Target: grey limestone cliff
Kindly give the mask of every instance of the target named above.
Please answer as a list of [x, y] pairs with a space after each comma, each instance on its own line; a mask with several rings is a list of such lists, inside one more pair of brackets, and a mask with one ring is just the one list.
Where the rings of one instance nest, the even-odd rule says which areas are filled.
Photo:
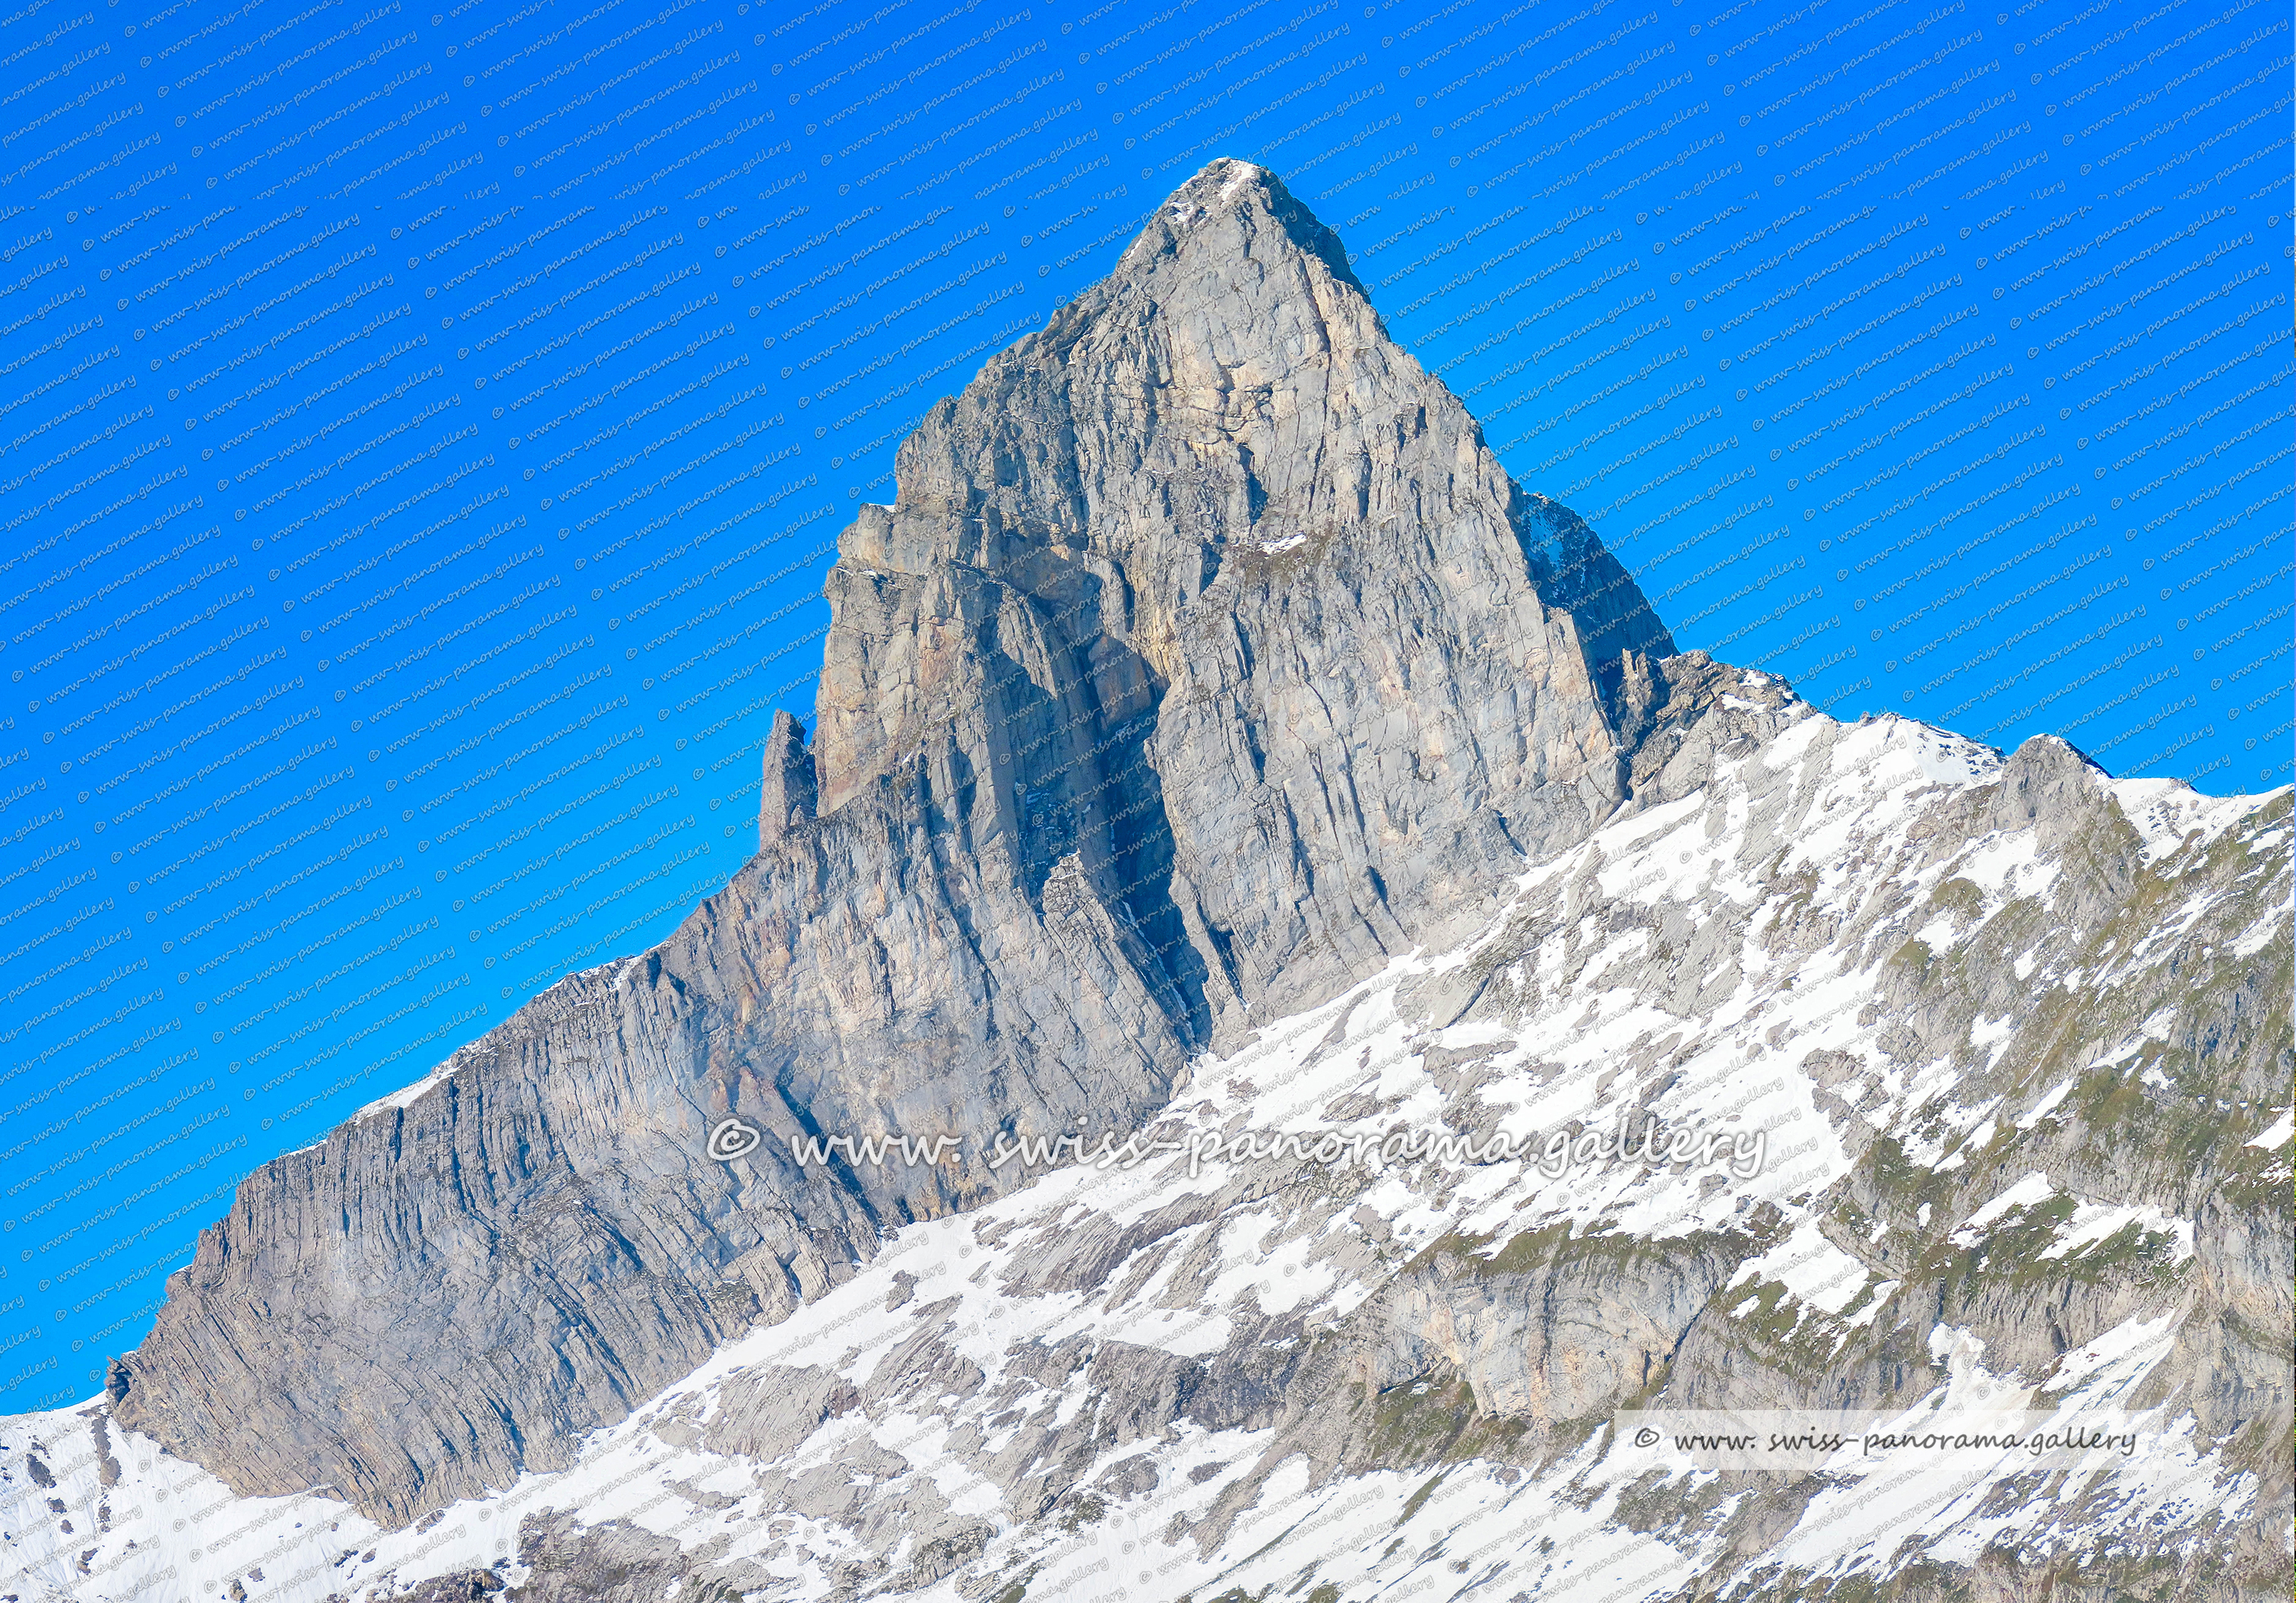
[[[1431, 941], [1488, 897], [1499, 869], [1580, 841], [1628, 796], [1632, 743], [1670, 641], [1628, 577], [1576, 515], [1512, 482], [1460, 401], [1389, 338], [1333, 236], [1262, 169], [1216, 162], [1161, 207], [1110, 275], [936, 407], [900, 449], [897, 505], [866, 507], [840, 537], [814, 736], [781, 714], [767, 745], [758, 855], [656, 950], [554, 986], [424, 1082], [252, 1176], [170, 1287], [155, 1330], [111, 1375], [117, 1417], [251, 1493], [326, 1486], [390, 1523], [567, 1460], [574, 1440], [691, 1369], [720, 1342], [837, 1284], [897, 1225], [970, 1206], [1013, 1183], [969, 1157], [936, 1167], [797, 1167], [789, 1136], [1129, 1127], [1161, 1106], [1191, 1059]], [[729, 1165], [706, 1153], [709, 1130], [731, 1116], [764, 1133], [758, 1149]]]

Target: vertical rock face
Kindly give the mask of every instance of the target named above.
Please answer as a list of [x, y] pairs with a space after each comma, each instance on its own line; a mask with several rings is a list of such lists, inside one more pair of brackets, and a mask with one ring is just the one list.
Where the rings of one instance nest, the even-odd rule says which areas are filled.
[[[389, 1524], [568, 1459], [574, 1438], [688, 1371], [722, 1341], [846, 1278], [887, 1228], [970, 1205], [1015, 1182], [978, 1160], [993, 1134], [1128, 1127], [1164, 1103], [1188, 1060], [1423, 945], [1491, 889], [1496, 869], [1581, 841], [1627, 797], [1632, 743], [1670, 641], [1628, 577], [1578, 518], [1510, 481], [1460, 402], [1389, 339], [1333, 237], [1265, 170], [1224, 160], [1185, 185], [1100, 284], [935, 409], [900, 451], [897, 506], [861, 509], [826, 582], [832, 612], [813, 742], [783, 713], [767, 744], [758, 855], [657, 950], [557, 985], [425, 1081], [250, 1178], [171, 1290], [154, 1332], [111, 1378], [117, 1417], [253, 1493], [330, 1486]], [[966, 1155], [938, 1164], [798, 1163], [792, 1137], [961, 1134]], [[708, 1145], [729, 1118], [755, 1148], [726, 1163]]]

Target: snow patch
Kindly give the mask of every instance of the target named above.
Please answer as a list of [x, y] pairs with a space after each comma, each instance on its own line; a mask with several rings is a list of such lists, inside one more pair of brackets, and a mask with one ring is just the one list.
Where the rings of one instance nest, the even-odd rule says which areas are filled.
[[2053, 1245], [2039, 1254], [2040, 1259], [2054, 1260], [2068, 1256], [2105, 1241], [2134, 1223], [2145, 1236], [2164, 1235], [2175, 1238], [2170, 1261], [2180, 1263], [2194, 1254], [2194, 1224], [2150, 1204], [2112, 1205], [2082, 1202], [2059, 1231]]
[[2266, 1130], [2243, 1145], [2269, 1152], [2274, 1151], [2291, 1141], [2292, 1136], [2296, 1136], [2296, 1107], [2282, 1109], [2276, 1122]]
[[1949, 1237], [1955, 1245], [1965, 1247], [1974, 1245], [1994, 1222], [2014, 1210], [2032, 1208], [2057, 1194], [2046, 1173], [2034, 1171], [1974, 1212]]

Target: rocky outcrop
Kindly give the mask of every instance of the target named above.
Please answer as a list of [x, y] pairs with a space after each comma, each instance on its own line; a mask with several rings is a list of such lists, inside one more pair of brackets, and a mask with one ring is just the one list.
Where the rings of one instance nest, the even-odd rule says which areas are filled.
[[806, 733], [792, 715], [783, 710], [776, 711], [766, 744], [762, 765], [758, 818], [758, 847], [761, 851], [770, 849], [797, 826], [816, 817], [818, 797], [813, 759], [806, 748]]
[[[1187, 1062], [1456, 929], [1515, 863], [1578, 842], [1628, 796], [1631, 742], [1669, 640], [1631, 581], [1578, 517], [1512, 483], [1460, 402], [1388, 337], [1332, 235], [1263, 169], [1219, 161], [1182, 187], [1096, 287], [934, 409], [900, 451], [897, 505], [862, 507], [826, 582], [832, 612], [812, 740], [783, 713], [766, 746], [758, 855], [656, 950], [556, 985], [425, 1081], [249, 1179], [110, 1386], [119, 1418], [252, 1492], [327, 1487], [388, 1522], [566, 1461], [573, 1440], [690, 1369], [719, 1343], [839, 1283], [891, 1228], [974, 1204], [1013, 1183], [972, 1155], [910, 1167], [793, 1161], [791, 1137], [1019, 1133], [1135, 1125], [1165, 1102]], [[727, 1163], [709, 1150], [727, 1119], [758, 1146]]]

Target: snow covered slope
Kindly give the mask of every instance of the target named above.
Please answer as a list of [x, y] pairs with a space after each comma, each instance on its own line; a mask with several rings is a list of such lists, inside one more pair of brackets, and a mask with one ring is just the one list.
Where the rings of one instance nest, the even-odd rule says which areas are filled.
[[[1895, 718], [1839, 725], [1771, 679], [1688, 656], [1663, 664], [1671, 690], [1637, 758], [1633, 802], [1585, 843], [1492, 886], [1478, 933], [1451, 951], [1415, 953], [1219, 1058], [1205, 1056], [1148, 1130], [1078, 1126], [1084, 1149], [980, 1210], [893, 1230], [852, 1276], [586, 1438], [578, 1460], [386, 1532], [326, 1492], [252, 1500], [111, 1421], [109, 1402], [0, 1422], [0, 1599], [473, 1598], [1156, 1600], [1942, 1596], [1975, 1580], [2005, 1598], [2177, 1582], [2181, 1596], [2231, 1598], [2284, 1582], [2289, 1555], [2291, 797], [2209, 799], [2162, 781], [2111, 781], [2059, 742], [2034, 741], [2013, 757]], [[1709, 1466], [1665, 1424], [1716, 1410], [1832, 1410], [1909, 1434], [2044, 1428], [2102, 1439], [2038, 1456], [2024, 1446], [1850, 1443], [1786, 1470]]]

